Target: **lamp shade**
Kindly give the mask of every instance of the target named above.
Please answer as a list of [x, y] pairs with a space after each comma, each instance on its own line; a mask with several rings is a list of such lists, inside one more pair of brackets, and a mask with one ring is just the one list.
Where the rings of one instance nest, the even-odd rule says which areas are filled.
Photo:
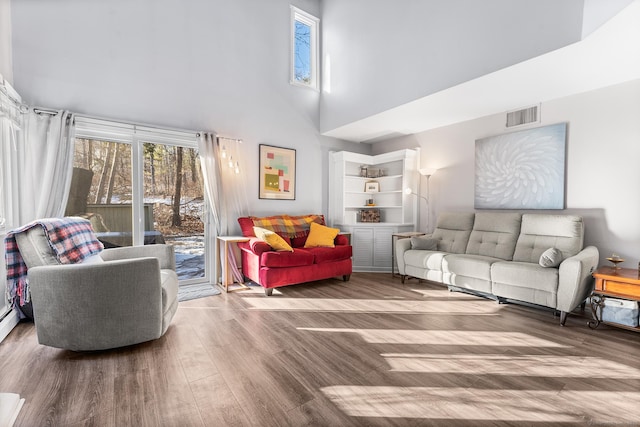
[[432, 168], [421, 168], [420, 170], [419, 168], [419, 173], [424, 176], [430, 176], [434, 174], [437, 170], [438, 169]]

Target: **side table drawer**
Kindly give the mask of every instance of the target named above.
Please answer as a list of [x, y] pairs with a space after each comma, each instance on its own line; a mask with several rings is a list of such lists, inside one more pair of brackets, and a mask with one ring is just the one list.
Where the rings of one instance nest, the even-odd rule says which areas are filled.
[[640, 298], [640, 286], [632, 284], [626, 283], [610, 280], [600, 279], [596, 279], [596, 290], [599, 291], [609, 292], [618, 294], [622, 294], [626, 295], [630, 297]]

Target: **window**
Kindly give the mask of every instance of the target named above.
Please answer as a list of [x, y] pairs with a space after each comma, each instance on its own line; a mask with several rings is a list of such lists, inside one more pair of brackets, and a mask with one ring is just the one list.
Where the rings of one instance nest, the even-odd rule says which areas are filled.
[[291, 5], [291, 83], [318, 89], [318, 67], [319, 41], [318, 37], [319, 19]]
[[208, 280], [205, 199], [195, 133], [181, 132], [106, 121], [81, 117], [77, 117], [73, 176], [66, 211], [66, 215], [82, 215], [90, 220], [99, 239], [108, 247], [115, 247], [147, 244], [166, 243], [174, 246], [176, 257], [176, 269], [181, 285]]

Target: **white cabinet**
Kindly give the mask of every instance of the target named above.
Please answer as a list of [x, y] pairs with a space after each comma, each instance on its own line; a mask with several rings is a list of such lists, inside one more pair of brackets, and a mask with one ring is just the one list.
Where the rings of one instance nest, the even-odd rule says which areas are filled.
[[[417, 189], [418, 178], [417, 171], [419, 154], [418, 150], [406, 149], [374, 156], [341, 151], [330, 153], [329, 166], [330, 183], [329, 188], [329, 224], [351, 234], [352, 238], [354, 271], [368, 271], [391, 272], [391, 235], [395, 233], [414, 230], [417, 205], [416, 196], [404, 192], [405, 188]], [[368, 216], [367, 211], [374, 211], [373, 217], [379, 216], [379, 222], [367, 222], [362, 220]]]

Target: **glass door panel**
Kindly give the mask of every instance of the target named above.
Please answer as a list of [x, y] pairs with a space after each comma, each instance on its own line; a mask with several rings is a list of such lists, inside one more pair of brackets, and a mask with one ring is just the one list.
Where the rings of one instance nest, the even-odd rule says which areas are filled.
[[132, 202], [132, 171], [131, 162], [132, 150], [130, 144], [90, 139], [77, 138], [75, 143], [74, 164], [71, 186], [65, 216], [80, 216], [89, 219], [98, 237], [107, 248], [132, 245], [132, 225], [133, 221]]
[[181, 282], [201, 279], [205, 278], [205, 257], [204, 192], [199, 157], [196, 149], [192, 148], [152, 143], [143, 143], [144, 171], [143, 179], [145, 244], [160, 243], [164, 242], [174, 246], [176, 257], [176, 269]]

